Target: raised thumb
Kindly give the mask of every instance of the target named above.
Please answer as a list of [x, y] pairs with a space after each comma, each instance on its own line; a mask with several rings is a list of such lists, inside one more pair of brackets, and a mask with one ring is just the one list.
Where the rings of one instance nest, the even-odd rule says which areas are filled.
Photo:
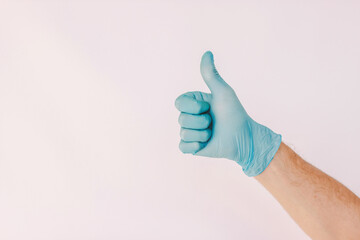
[[201, 60], [200, 69], [202, 77], [210, 90], [213, 94], [217, 92], [219, 92], [230, 87], [222, 78], [219, 74], [215, 67], [213, 55], [211, 51], [206, 51], [203, 55]]

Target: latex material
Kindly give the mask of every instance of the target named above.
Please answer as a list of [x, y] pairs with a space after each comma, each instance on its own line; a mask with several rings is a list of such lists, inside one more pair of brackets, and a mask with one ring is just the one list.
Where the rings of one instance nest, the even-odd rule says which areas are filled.
[[272, 160], [280, 145], [282, 136], [255, 121], [249, 116], [240, 102], [235, 92], [221, 77], [218, 73], [214, 65], [213, 54], [209, 51], [203, 54], [200, 67], [201, 75], [212, 93], [194, 92], [188, 92], [178, 97], [175, 102], [175, 106], [181, 113], [179, 117], [179, 123], [181, 127], [180, 133], [181, 139], [179, 146], [180, 150], [184, 153], [189, 153], [200, 156], [231, 159], [241, 165], [246, 175], [251, 176], [256, 176], [265, 170]]

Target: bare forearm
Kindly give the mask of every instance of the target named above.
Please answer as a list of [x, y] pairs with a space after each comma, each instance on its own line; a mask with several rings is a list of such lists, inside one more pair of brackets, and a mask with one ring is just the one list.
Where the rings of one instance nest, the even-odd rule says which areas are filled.
[[266, 170], [255, 178], [274, 196], [289, 214], [308, 235], [314, 239], [360, 239], [360, 201], [358, 197], [342, 184], [305, 161], [290, 148], [286, 144], [282, 143], [274, 158]]

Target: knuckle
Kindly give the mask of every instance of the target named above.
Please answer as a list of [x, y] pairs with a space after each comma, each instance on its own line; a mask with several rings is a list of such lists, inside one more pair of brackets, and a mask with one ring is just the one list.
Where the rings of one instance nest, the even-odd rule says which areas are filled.
[[179, 146], [180, 151], [184, 153], [184, 146], [182, 141], [180, 141]]
[[184, 119], [184, 115], [181, 113], [178, 118], [178, 122], [181, 126], [183, 123]]
[[185, 140], [186, 136], [186, 130], [182, 128], [181, 127], [180, 134], [181, 139]]
[[180, 106], [180, 105], [180, 96], [176, 98], [175, 102], [175, 106], [178, 110]]

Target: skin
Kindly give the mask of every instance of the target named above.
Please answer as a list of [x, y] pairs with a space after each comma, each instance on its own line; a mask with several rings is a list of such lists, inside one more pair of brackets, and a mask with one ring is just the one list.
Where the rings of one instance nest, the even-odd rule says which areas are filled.
[[352, 192], [341, 183], [305, 161], [290, 148], [282, 142], [270, 165], [259, 175], [254, 177], [259, 182], [269, 191], [303, 230], [313, 239], [360, 239], [360, 199]]
[[243, 167], [244, 173], [260, 182], [278, 201], [303, 230], [313, 239], [324, 239], [328, 240], [337, 239], [360, 239], [360, 199], [346, 187], [320, 170], [305, 161], [290, 148], [282, 142], [280, 136], [252, 119], [247, 113], [237, 97], [235, 92], [221, 77], [215, 67], [212, 53], [208, 51], [203, 55], [200, 68], [203, 79], [212, 93], [189, 92], [179, 96], [176, 100], [175, 105], [180, 112], [179, 121], [181, 127], [179, 148], [184, 153], [189, 153], [200, 156], [232, 159]]

